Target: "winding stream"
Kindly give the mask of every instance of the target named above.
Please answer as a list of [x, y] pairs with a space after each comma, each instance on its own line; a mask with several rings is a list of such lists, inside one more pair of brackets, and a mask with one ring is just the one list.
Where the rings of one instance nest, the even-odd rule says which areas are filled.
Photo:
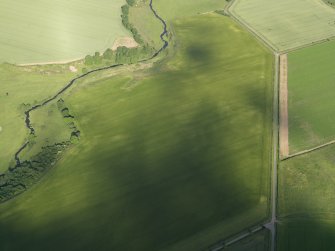
[[[30, 135], [35, 135], [35, 130], [31, 123], [30, 116], [32, 112], [46, 105], [55, 100], [64, 93], [79, 80], [84, 78], [94, 73], [118, 67], [125, 64], [117, 64], [95, 69], [81, 75], [73, 79], [52, 97], [39, 104], [35, 105], [26, 111], [24, 112], [25, 116], [25, 125], [30, 131]], [[167, 25], [164, 19], [158, 15], [156, 11], [153, 6], [153, 0], [150, 0], [149, 6], [154, 15], [163, 25], [163, 31], [160, 36], [161, 41], [163, 42], [163, 46], [158, 50], [156, 52], [154, 55], [147, 59], [142, 60], [139, 62], [143, 62], [151, 60], [159, 55], [161, 52], [167, 48], [169, 44], [165, 37], [168, 33], [167, 29]], [[15, 154], [14, 159], [15, 157], [16, 165], [15, 167], [20, 167], [21, 163], [19, 156], [22, 151], [28, 146], [29, 142], [30, 141], [26, 141]]]

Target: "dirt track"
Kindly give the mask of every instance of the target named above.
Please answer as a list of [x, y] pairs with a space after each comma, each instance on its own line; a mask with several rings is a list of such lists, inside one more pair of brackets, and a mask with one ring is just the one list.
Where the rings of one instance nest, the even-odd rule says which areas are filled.
[[289, 156], [289, 151], [288, 130], [288, 90], [287, 83], [288, 85], [287, 70], [288, 72], [287, 65], [287, 54], [284, 54], [280, 55], [280, 77], [279, 81], [280, 85], [280, 123], [279, 121], [280, 127], [280, 156], [283, 158]]

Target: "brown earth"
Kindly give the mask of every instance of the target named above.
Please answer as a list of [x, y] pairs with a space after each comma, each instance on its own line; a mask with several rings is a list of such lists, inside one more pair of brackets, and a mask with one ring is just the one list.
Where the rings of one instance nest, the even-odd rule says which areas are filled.
[[281, 158], [285, 158], [285, 157], [289, 156], [289, 152], [288, 123], [288, 73], [287, 54], [283, 54], [281, 55], [280, 56], [280, 70], [279, 74], [280, 94], [279, 92], [280, 100], [280, 113], [279, 130], [280, 136], [279, 134], [280, 140], [280, 154]]
[[134, 48], [139, 46], [137, 42], [131, 37], [120, 37], [115, 40], [113, 44], [112, 49], [114, 51], [119, 47], [123, 46], [129, 48]]

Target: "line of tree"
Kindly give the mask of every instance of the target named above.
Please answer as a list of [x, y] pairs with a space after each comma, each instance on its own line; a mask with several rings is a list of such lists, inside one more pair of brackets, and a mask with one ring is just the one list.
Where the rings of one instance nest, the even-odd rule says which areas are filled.
[[133, 35], [133, 36], [135, 40], [138, 44], [143, 45], [144, 43], [144, 41], [140, 35], [138, 31], [129, 21], [129, 14], [130, 6], [132, 5], [126, 4], [121, 7], [122, 14], [121, 16], [123, 25], [129, 30], [130, 30]]
[[[66, 119], [68, 125], [71, 130], [68, 141], [66, 141], [42, 147], [40, 152], [28, 160], [22, 161], [18, 166], [14, 164], [4, 173], [0, 175], [0, 203], [8, 200], [27, 190], [30, 187], [36, 183], [57, 161], [61, 156], [62, 153], [73, 143], [77, 142], [80, 136], [80, 132], [75, 125], [74, 118], [71, 114], [63, 99], [58, 99], [57, 104], [58, 109], [62, 114], [64, 119]], [[30, 144], [33, 145], [35, 140], [33, 134], [29, 139]]]

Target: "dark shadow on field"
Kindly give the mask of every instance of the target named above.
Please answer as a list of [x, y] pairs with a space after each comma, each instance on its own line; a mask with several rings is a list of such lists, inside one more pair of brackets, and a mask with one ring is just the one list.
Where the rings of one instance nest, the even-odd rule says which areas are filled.
[[213, 50], [205, 46], [193, 45], [191, 46], [189, 46], [186, 51], [186, 54], [190, 61], [195, 63], [199, 62], [202, 64], [212, 63], [213, 62], [212, 57], [213, 59]]
[[302, 216], [294, 218], [294, 217], [284, 220], [278, 224], [278, 234], [277, 238], [278, 240], [277, 251], [327, 251], [334, 250], [335, 244], [335, 220], [321, 220], [315, 219], [308, 217], [300, 217]]
[[[159, 145], [170, 144], [158, 135], [157, 149], [147, 149], [147, 140], [153, 140], [152, 133], [168, 134], [169, 127], [174, 127], [176, 122], [172, 119], [169, 125], [164, 126], [168, 129], [163, 129], [158, 120], [156, 126], [157, 132], [148, 131], [145, 116], [157, 116], [154, 114], [138, 113], [127, 129], [130, 133], [128, 142], [116, 151], [100, 155], [107, 157], [99, 159], [95, 164], [97, 171], [94, 179], [101, 182], [90, 188], [101, 200], [97, 203], [93, 204], [81, 211], [67, 215], [48, 224], [41, 229], [33, 229], [21, 230], [0, 221], [0, 250], [8, 251], [21, 250], [127, 250], [159, 250], [164, 246], [175, 243], [244, 211], [258, 203], [250, 199], [249, 194], [256, 191], [246, 191], [245, 184], [241, 183], [238, 174], [234, 170], [236, 166], [234, 159], [230, 157], [228, 149], [231, 142], [226, 142], [224, 137], [217, 137], [222, 129], [219, 122], [224, 119], [222, 112], [218, 109], [215, 103], [205, 100], [198, 105], [196, 114], [182, 126], [175, 137], [177, 144], [172, 144], [168, 150], [159, 148]], [[113, 197], [108, 197], [109, 189], [119, 189], [113, 193]], [[220, 158], [224, 158], [225, 166], [218, 166]], [[101, 153], [109, 149], [95, 149]], [[103, 170], [100, 174], [99, 169]]]
[[278, 251], [326, 251], [335, 250], [335, 214], [333, 202], [333, 192], [334, 153], [334, 147], [329, 147], [328, 149], [324, 149], [283, 161], [281, 163], [279, 175], [279, 213], [278, 234]]

